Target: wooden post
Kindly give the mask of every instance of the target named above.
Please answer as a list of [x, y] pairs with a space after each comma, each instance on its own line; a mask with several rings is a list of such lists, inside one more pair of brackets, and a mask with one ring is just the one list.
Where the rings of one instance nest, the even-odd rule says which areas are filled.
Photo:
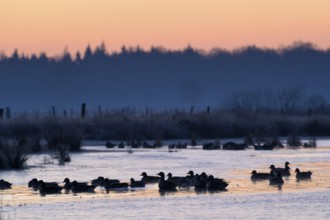
[[311, 118], [312, 116], [312, 111], [311, 107], [308, 111], [308, 118]]
[[190, 114], [193, 114], [194, 110], [194, 106], [191, 106], [190, 110]]
[[102, 114], [102, 107], [100, 106], [98, 106], [98, 113], [100, 117]]
[[6, 110], [6, 118], [9, 119], [11, 118], [11, 111], [9, 107], [7, 107]]
[[55, 117], [56, 117], [56, 113], [55, 108], [53, 105], [51, 108], [52, 112], [52, 116]]
[[208, 106], [207, 109], [207, 114], [211, 113], [210, 112], [210, 106]]
[[81, 110], [81, 118], [85, 118], [86, 114], [86, 103], [82, 103]]

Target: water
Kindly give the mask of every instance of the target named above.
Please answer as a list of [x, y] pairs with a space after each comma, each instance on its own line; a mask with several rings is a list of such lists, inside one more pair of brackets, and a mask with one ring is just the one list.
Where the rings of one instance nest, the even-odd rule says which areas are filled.
[[[29, 169], [18, 171], [0, 171], [0, 177], [13, 183], [13, 189], [0, 191], [0, 219], [75, 219], [105, 219], [114, 218], [137, 219], [219, 219], [311, 219], [330, 219], [330, 213], [328, 206], [330, 202], [330, 142], [326, 140], [320, 140], [316, 149], [283, 149], [271, 151], [255, 151], [251, 149], [243, 151], [204, 151], [198, 147], [194, 149], [184, 149], [177, 152], [169, 153], [167, 148], [153, 149], [147, 150], [143, 149], [133, 150], [133, 154], [128, 154], [126, 150], [110, 150], [100, 146], [88, 146], [84, 147], [85, 152], [72, 154], [72, 161], [69, 165], [63, 166], [57, 165], [57, 161], [50, 158], [46, 155], [33, 155], [29, 161]], [[140, 180], [140, 175], [144, 170], [150, 175], [155, 175], [160, 171], [171, 172], [175, 175], [185, 175], [190, 169], [198, 173], [203, 171], [225, 179], [230, 182], [227, 191], [213, 193], [207, 192], [197, 193], [192, 189], [184, 190], [180, 189], [176, 192], [163, 195], [159, 193], [157, 184], [147, 185], [146, 189], [133, 190], [106, 193], [103, 189], [97, 188], [95, 194], [66, 194], [41, 196], [37, 193], [27, 188], [27, 182], [34, 177], [48, 181], [55, 181], [62, 182], [66, 176], [73, 180], [86, 181], [102, 176], [120, 179], [127, 182], [131, 177]], [[294, 175], [286, 179], [282, 189], [269, 185], [268, 181], [262, 181], [254, 183], [250, 179], [250, 172], [255, 169], [261, 172], [268, 172], [270, 163], [283, 167], [286, 161], [290, 162], [293, 170], [297, 167], [304, 171], [313, 170], [312, 180], [297, 182]]]

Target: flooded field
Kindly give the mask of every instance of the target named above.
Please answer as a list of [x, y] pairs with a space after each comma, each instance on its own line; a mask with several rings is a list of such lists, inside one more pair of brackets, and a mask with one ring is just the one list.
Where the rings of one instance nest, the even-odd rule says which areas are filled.
[[[282, 149], [270, 151], [256, 151], [252, 149], [241, 151], [229, 151], [219, 150], [207, 151], [200, 149], [184, 149], [170, 153], [167, 148], [151, 149], [136, 149], [130, 154], [125, 150], [110, 150], [100, 146], [87, 146], [83, 148], [85, 152], [71, 154], [72, 162], [64, 166], [57, 165], [57, 161], [46, 155], [33, 155], [29, 161], [29, 169], [17, 171], [0, 171], [0, 178], [13, 183], [12, 189], [0, 191], [0, 219], [107, 219], [111, 218], [140, 219], [216, 219], [220, 218], [241, 219], [308, 219], [312, 217], [316, 219], [330, 219], [330, 212], [328, 206], [330, 202], [330, 141], [324, 140], [318, 142], [318, 147], [314, 149]], [[180, 176], [185, 175], [190, 169], [198, 173], [205, 172], [224, 179], [229, 182], [228, 190], [223, 192], [197, 192], [193, 189], [180, 189], [176, 192], [160, 194], [157, 184], [150, 184], [144, 189], [131, 190], [107, 193], [103, 188], [97, 188], [93, 194], [82, 193], [76, 194], [69, 193], [42, 196], [27, 187], [27, 182], [33, 178], [62, 182], [66, 176], [73, 180], [88, 181], [101, 176], [128, 181], [132, 177], [140, 179], [140, 174], [144, 171], [153, 176], [161, 171]], [[291, 163], [292, 175], [284, 178], [285, 183], [281, 188], [269, 185], [269, 181], [252, 182], [250, 178], [251, 171], [269, 172], [269, 165], [273, 164], [282, 168], [287, 160]], [[309, 170], [313, 171], [312, 179], [308, 181], [296, 181], [294, 173], [295, 168], [305, 171]]]

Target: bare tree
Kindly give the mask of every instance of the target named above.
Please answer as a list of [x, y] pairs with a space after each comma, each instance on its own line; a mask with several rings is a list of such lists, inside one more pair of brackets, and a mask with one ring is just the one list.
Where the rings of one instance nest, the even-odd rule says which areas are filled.
[[279, 105], [280, 109], [281, 107], [282, 112], [289, 113], [297, 112], [302, 106], [304, 98], [304, 94], [302, 92], [300, 88], [296, 87], [295, 88], [283, 89], [279, 92], [277, 96]]
[[277, 111], [278, 109], [276, 97], [274, 92], [270, 90], [266, 89], [254, 89], [252, 90], [244, 90], [233, 93], [230, 97], [223, 102], [223, 107], [228, 110], [235, 111], [237, 110], [250, 112], [267, 111]]

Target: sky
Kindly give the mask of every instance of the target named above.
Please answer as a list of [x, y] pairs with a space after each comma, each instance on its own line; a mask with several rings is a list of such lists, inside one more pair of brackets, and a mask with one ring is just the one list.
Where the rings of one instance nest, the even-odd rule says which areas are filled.
[[0, 0], [0, 51], [10, 55], [15, 48], [26, 54], [45, 52], [50, 55], [61, 55], [66, 47], [70, 52], [83, 51], [89, 43], [93, 48], [103, 41], [110, 52], [119, 50], [123, 45], [130, 46], [139, 46], [148, 50], [152, 46], [160, 46], [170, 49], [182, 49], [189, 45], [195, 48], [209, 50], [215, 47], [227, 49], [232, 49], [253, 44], [262, 47], [270, 47], [275, 48], [289, 45], [296, 41], [312, 42], [321, 48], [330, 48], [330, 0], [162, 0], [46, 0]]

